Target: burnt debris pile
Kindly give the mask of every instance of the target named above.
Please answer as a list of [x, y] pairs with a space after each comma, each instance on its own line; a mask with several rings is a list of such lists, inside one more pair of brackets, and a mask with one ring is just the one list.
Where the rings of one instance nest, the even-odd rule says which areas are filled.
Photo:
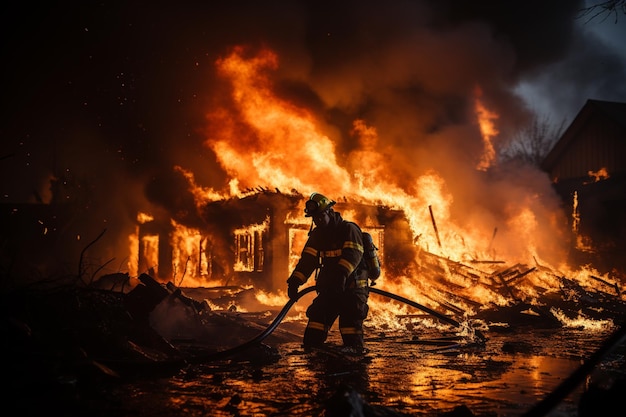
[[626, 315], [626, 303], [622, 289], [624, 285], [624, 277], [616, 271], [603, 279], [590, 272], [568, 276], [541, 265], [527, 265], [519, 263], [509, 266], [504, 262], [471, 260], [464, 262], [450, 260], [431, 253], [423, 252], [419, 255], [418, 273], [421, 282], [429, 283], [423, 292], [433, 307], [459, 320], [483, 320], [491, 329], [524, 325], [545, 328], [568, 326], [579, 320], [589, 320], [622, 321]]
[[[41, 289], [31, 287], [13, 290], [3, 295], [3, 323], [8, 353], [17, 358], [33, 355], [42, 360], [69, 360], [74, 364], [108, 375], [132, 373], [135, 367], [144, 368], [182, 365], [195, 357], [205, 357], [247, 342], [265, 330], [278, 312], [275, 308], [264, 306], [255, 299], [255, 289], [232, 286], [208, 288], [180, 288], [171, 283], [160, 283], [148, 274], [142, 274], [137, 285], [128, 292], [72, 285]], [[454, 262], [432, 254], [422, 253], [419, 274], [430, 286], [423, 291], [435, 315], [443, 316], [451, 323], [478, 320], [484, 322], [488, 330], [499, 331], [507, 327], [531, 326], [539, 328], [553, 328], [569, 325], [579, 319], [621, 322], [626, 315], [626, 303], [623, 298], [621, 281], [589, 276], [584, 279], [562, 276], [545, 267], [518, 264], [508, 267], [502, 263]], [[267, 344], [298, 341], [302, 336], [279, 325], [266, 339]], [[17, 361], [14, 371], [19, 373], [26, 367], [38, 366]], [[241, 305], [253, 306], [254, 312], [237, 310]], [[477, 294], [486, 294], [490, 295], [481, 299]], [[384, 282], [375, 288], [385, 288]]]

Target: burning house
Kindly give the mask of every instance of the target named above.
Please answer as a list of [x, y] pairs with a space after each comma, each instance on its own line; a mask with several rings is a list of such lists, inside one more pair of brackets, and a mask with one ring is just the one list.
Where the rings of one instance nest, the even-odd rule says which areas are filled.
[[[294, 191], [289, 194], [263, 189], [259, 189], [242, 198], [235, 198], [207, 203], [200, 212], [206, 221], [206, 226], [201, 230], [176, 231], [169, 219], [150, 219], [139, 226], [137, 239], [138, 271], [151, 271], [162, 280], [172, 279], [179, 285], [201, 285], [214, 282], [230, 285], [250, 286], [272, 292], [284, 288], [286, 279], [298, 260], [309, 230], [312, 226], [310, 219], [304, 217], [302, 209], [305, 197]], [[386, 270], [393, 274], [404, 269], [413, 257], [410, 230], [403, 212], [385, 207], [353, 202], [344, 199], [337, 202], [336, 209], [348, 215], [372, 235]]]
[[[551, 389], [566, 371], [550, 373], [537, 357], [567, 354], [567, 365], [576, 366], [594, 347], [582, 339], [613, 330], [626, 311], [624, 296], [624, 104], [589, 100], [541, 166], [499, 160], [498, 154], [537, 113], [520, 92], [546, 75], [550, 88], [538, 83], [565, 112], [595, 85], [623, 87], [623, 61], [598, 55], [600, 42], [575, 23], [582, 1], [554, 2], [394, 2], [390, 8], [383, 2], [195, 2], [191, 5], [98, 2], [97, 6], [19, 6], [10, 18], [24, 24], [6, 25], [8, 82], [3, 130], [7, 149], [0, 158], [3, 197], [0, 213], [0, 279], [3, 286], [3, 323], [10, 350], [8, 376], [22, 405], [36, 404], [36, 416], [85, 397], [84, 383], [99, 395], [105, 379], [172, 366], [176, 375], [165, 384], [137, 389], [127, 385], [96, 405], [113, 406], [130, 393], [145, 392], [146, 401], [128, 411], [100, 409], [99, 414], [180, 415], [190, 415], [243, 414], [241, 410], [271, 415], [320, 415], [299, 399], [327, 396], [315, 386], [348, 378], [378, 403], [408, 403], [411, 412], [424, 411], [423, 404], [452, 405], [470, 393], [499, 399], [511, 393], [509, 408], [520, 410], [519, 394], [527, 406]], [[242, 377], [239, 366], [183, 368], [185, 362], [205, 365], [228, 348], [245, 346], [288, 301], [285, 281], [298, 258], [312, 223], [303, 216], [304, 200], [315, 190], [337, 201], [335, 209], [373, 235], [384, 273], [372, 290], [366, 327], [375, 356], [346, 370], [335, 362], [309, 357], [293, 346], [280, 346], [286, 366], [256, 368]], [[274, 342], [287, 344], [301, 341], [305, 305], [294, 306]], [[501, 343], [476, 343], [477, 330], [513, 337]], [[532, 329], [564, 329], [561, 341], [551, 337], [533, 340]], [[530, 377], [528, 386], [513, 385], [512, 364]], [[255, 344], [256, 354], [266, 361], [277, 351]], [[495, 380], [496, 390], [486, 394], [482, 388]], [[75, 414], [89, 415], [94, 405]], [[256, 407], [260, 398], [272, 403]]]

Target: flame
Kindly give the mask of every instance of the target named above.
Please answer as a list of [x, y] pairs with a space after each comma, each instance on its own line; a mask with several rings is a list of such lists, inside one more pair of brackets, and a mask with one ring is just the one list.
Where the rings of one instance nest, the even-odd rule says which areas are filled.
[[197, 207], [203, 207], [206, 203], [226, 198], [230, 195], [239, 195], [239, 192], [231, 189], [231, 194], [216, 191], [210, 188], [204, 187], [197, 184], [194, 173], [180, 166], [174, 166], [174, 170], [182, 174], [189, 184], [189, 190], [193, 193]]
[[578, 192], [574, 191], [573, 195], [572, 212], [572, 231], [575, 237], [575, 247], [580, 250], [586, 252], [593, 252], [593, 248], [591, 245], [589, 238], [580, 233], [580, 221], [581, 223], [580, 213], [578, 207]]
[[496, 157], [496, 153], [492, 142], [492, 138], [498, 135], [499, 131], [495, 126], [494, 120], [498, 119], [498, 114], [487, 109], [481, 100], [482, 92], [478, 87], [476, 90], [475, 105], [475, 109], [483, 141], [484, 150], [480, 161], [477, 166], [477, 169], [483, 171], [487, 170], [493, 163]]
[[587, 182], [584, 184], [587, 184], [601, 181], [610, 178], [607, 169], [604, 167], [596, 171], [588, 171], [588, 175], [592, 178], [592, 182]]
[[[232, 83], [232, 95], [233, 111], [217, 110], [208, 115], [213, 128], [206, 143], [215, 152], [220, 163], [237, 181], [238, 188], [253, 187], [260, 183], [268, 183], [277, 188], [315, 190], [323, 183], [324, 192], [330, 195], [346, 195], [359, 201], [375, 201], [390, 207], [400, 209], [407, 213], [415, 237], [431, 248], [437, 248], [437, 238], [425, 229], [430, 222], [426, 209], [432, 204], [443, 221], [447, 221], [452, 197], [445, 192], [445, 181], [434, 171], [425, 173], [406, 189], [402, 189], [389, 174], [394, 171], [383, 154], [377, 149], [380, 141], [376, 129], [360, 119], [354, 121], [351, 133], [360, 146], [350, 153], [344, 167], [339, 164], [334, 142], [320, 131], [321, 122], [317, 120], [307, 111], [277, 97], [273, 92], [268, 70], [276, 70], [278, 63], [277, 55], [265, 48], [255, 56], [247, 57], [245, 48], [236, 47], [231, 54], [217, 62], [218, 72]], [[454, 245], [447, 245], [450, 251]]]
[[145, 261], [145, 271], [140, 272], [150, 271], [154, 271], [155, 274], [159, 271], [158, 258], [159, 236], [155, 234], [152, 235], [145, 235], [140, 238], [140, 245], [143, 249], [142, 254], [143, 258]]
[[[244, 228], [239, 228], [234, 231], [235, 237], [235, 249], [237, 256], [236, 263], [234, 267], [234, 271], [253, 271], [257, 269], [262, 269], [263, 256], [252, 256], [253, 253], [263, 251], [262, 243], [260, 238], [263, 232], [266, 232], [269, 228], [270, 218], [268, 215], [262, 224], [256, 224], [250, 225]], [[260, 265], [256, 265], [251, 261], [254, 259], [260, 259]]]
[[238, 179], [241, 187], [253, 187], [259, 184], [271, 184], [275, 187], [287, 189], [315, 189], [319, 183], [319, 178], [333, 178], [335, 185], [326, 193], [342, 194], [349, 190], [350, 176], [346, 170], [340, 167], [335, 155], [335, 146], [331, 139], [319, 131], [316, 120], [309, 112], [275, 96], [271, 90], [272, 86], [267, 71], [278, 67], [278, 58], [272, 51], [265, 49], [249, 59], [244, 48], [236, 47], [230, 55], [217, 61], [218, 72], [231, 81], [233, 87], [232, 102], [236, 106], [237, 116], [224, 111], [216, 111], [208, 116], [213, 125], [220, 128], [212, 130], [206, 143], [215, 153], [221, 166], [233, 177]]
[[580, 214], [578, 210], [578, 195], [577, 191], [574, 191], [573, 195], [572, 214], [572, 229], [575, 234], [577, 234], [579, 229], [580, 219]]
[[[420, 258], [396, 276], [383, 275], [378, 281], [388, 290], [435, 309], [445, 305], [461, 306], [468, 315], [473, 313], [474, 306], [455, 299], [456, 295], [497, 305], [506, 305], [510, 300], [488, 285], [480, 285], [480, 277], [492, 276], [490, 271], [468, 266], [473, 261], [505, 259], [522, 262], [532, 259], [536, 265], [548, 265], [539, 256], [548, 239], [559, 240], [559, 215], [541, 205], [541, 196], [531, 193], [520, 193], [497, 202], [499, 216], [482, 213], [486, 209], [473, 207], [461, 213], [467, 218], [460, 219], [453, 194], [444, 174], [432, 167], [401, 175], [392, 155], [399, 153], [369, 120], [360, 118], [353, 121], [350, 132], [351, 148], [342, 152], [334, 145], [340, 141], [313, 113], [277, 95], [271, 78], [279, 66], [278, 56], [268, 48], [256, 51], [236, 46], [231, 52], [216, 62], [217, 70], [228, 90], [226, 97], [207, 114], [208, 126], [205, 143], [215, 154], [218, 162], [228, 175], [227, 191], [218, 191], [198, 185], [194, 173], [180, 166], [174, 168], [186, 178], [199, 208], [208, 202], [231, 197], [242, 197], [260, 185], [278, 189], [303, 190], [304, 196], [316, 190], [337, 199], [346, 197], [353, 201], [379, 205], [402, 211], [406, 217], [417, 253], [429, 252], [432, 257]], [[170, 244], [174, 249], [172, 274], [176, 284], [206, 286], [211, 278], [209, 238], [200, 231], [172, 221]], [[236, 259], [232, 271], [251, 271], [262, 267], [263, 242], [261, 238], [269, 228], [269, 217], [263, 223], [243, 226], [234, 232]], [[495, 125], [498, 115], [483, 105], [481, 92], [478, 88], [473, 99], [483, 144], [483, 153], [476, 169], [484, 172], [494, 164], [495, 152], [492, 141], [499, 133]], [[415, 315], [415, 310], [408, 306], [374, 297], [370, 324], [384, 323], [399, 329], [408, 325], [396, 317]], [[294, 268], [306, 240], [311, 219], [289, 216], [284, 220], [288, 226], [289, 268]], [[513, 268], [514, 276], [526, 276], [517, 288], [530, 298], [536, 296], [535, 285], [544, 288], [559, 287], [553, 275]], [[141, 248], [145, 265], [133, 265], [133, 271], [143, 268], [157, 268], [159, 244], [154, 235], [140, 236], [138, 230], [129, 243]], [[258, 291], [258, 301], [266, 305], [283, 305], [288, 299], [283, 287], [273, 294]], [[436, 270], [438, 279], [422, 279], [421, 272]], [[384, 248], [383, 235], [372, 231], [379, 248]], [[422, 322], [434, 327], [441, 326], [435, 319], [421, 317]], [[153, 216], [142, 214], [137, 218], [140, 223], [151, 221]], [[261, 253], [259, 264], [252, 262], [251, 252]], [[349, 220], [357, 214], [347, 210], [342, 213]], [[465, 269], [455, 268], [454, 262], [465, 262]], [[306, 306], [301, 303], [294, 308], [302, 314]], [[452, 295], [450, 285], [458, 289]]]
[[186, 227], [173, 220], [171, 221], [173, 230], [171, 234], [170, 241], [171, 245], [174, 249], [172, 254], [174, 271], [173, 276], [174, 283], [180, 287], [183, 283], [189, 285], [189, 281], [196, 277], [207, 276], [206, 241], [198, 230]]
[[270, 293], [260, 290], [256, 295], [256, 299], [262, 304], [266, 306], [277, 307], [282, 307], [285, 303], [285, 299], [284, 295]]
[[134, 233], [130, 234], [128, 238], [129, 248], [129, 256], [128, 265], [129, 275], [136, 277], [140, 274], [138, 273], [139, 267], [138, 263], [139, 257], [139, 226], [136, 225]]
[[560, 310], [555, 308], [551, 308], [550, 311], [566, 328], [573, 328], [577, 329], [581, 328], [587, 330], [598, 332], [609, 330], [613, 327], [614, 324], [612, 320], [593, 320], [583, 316], [580, 313], [576, 318], [571, 318], [566, 315]]
[[[231, 186], [235, 192], [265, 183], [280, 189], [302, 189], [306, 192], [322, 190], [332, 196], [346, 196], [357, 201], [372, 202], [403, 211], [407, 217], [416, 243], [427, 250], [458, 259], [483, 256], [486, 247], [493, 251], [492, 225], [484, 230], [479, 225], [465, 226], [457, 224], [451, 210], [454, 200], [442, 175], [434, 169], [428, 169], [407, 182], [408, 175], [399, 175], [389, 155], [398, 152], [393, 148], [386, 148], [376, 129], [364, 119], [353, 120], [351, 134], [357, 145], [341, 160], [333, 140], [322, 131], [323, 123], [306, 110], [277, 96], [273, 91], [271, 75], [278, 67], [278, 57], [269, 49], [262, 49], [255, 54], [242, 47], [235, 47], [232, 52], [216, 62], [219, 73], [232, 87], [229, 101], [207, 115], [211, 126], [206, 143], [215, 153], [220, 163], [232, 177]], [[496, 114], [487, 110], [481, 101], [481, 91], [477, 89], [475, 103], [485, 147], [481, 165], [484, 169], [493, 162], [494, 154], [491, 140], [498, 132], [495, 126]], [[520, 244], [511, 244], [504, 255], [524, 256], [537, 250], [520, 249]], [[509, 220], [507, 227], [525, 227], [521, 223]], [[501, 233], [516, 235], [517, 229]]]
[[149, 214], [144, 212], [141, 212], [137, 214], [137, 222], [140, 224], [144, 224], [146, 223], [154, 220], [154, 218], [153, 216]]

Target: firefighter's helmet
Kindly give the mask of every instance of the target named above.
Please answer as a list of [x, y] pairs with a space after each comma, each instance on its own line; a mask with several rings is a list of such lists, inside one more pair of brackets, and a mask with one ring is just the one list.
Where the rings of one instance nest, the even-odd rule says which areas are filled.
[[305, 205], [305, 217], [309, 217], [314, 216], [321, 213], [325, 211], [331, 207], [336, 204], [336, 202], [319, 193], [313, 193], [307, 201]]

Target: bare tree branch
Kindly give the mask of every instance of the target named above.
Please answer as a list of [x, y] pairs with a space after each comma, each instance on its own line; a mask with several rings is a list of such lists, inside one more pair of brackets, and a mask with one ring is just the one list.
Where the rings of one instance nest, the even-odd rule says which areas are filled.
[[78, 269], [78, 275], [77, 279], [78, 279], [84, 282], [82, 279], [83, 273], [84, 275], [83, 266], [83, 261], [84, 255], [88, 248], [94, 244], [103, 236], [107, 229], [105, 228], [101, 233], [82, 250], [80, 254]]
[[590, 21], [599, 17], [602, 17], [602, 21], [606, 20], [613, 14], [615, 18], [614, 24], [618, 22], [618, 18], [620, 14], [626, 15], [626, 0], [606, 0], [582, 9], [579, 12], [579, 17], [587, 17], [586, 23], [590, 22]]
[[558, 125], [554, 125], [551, 121], [549, 116], [540, 117], [536, 116], [531, 123], [516, 133], [508, 146], [500, 150], [499, 155], [501, 161], [518, 160], [533, 165], [539, 166], [563, 132], [565, 124], [565, 119]]

